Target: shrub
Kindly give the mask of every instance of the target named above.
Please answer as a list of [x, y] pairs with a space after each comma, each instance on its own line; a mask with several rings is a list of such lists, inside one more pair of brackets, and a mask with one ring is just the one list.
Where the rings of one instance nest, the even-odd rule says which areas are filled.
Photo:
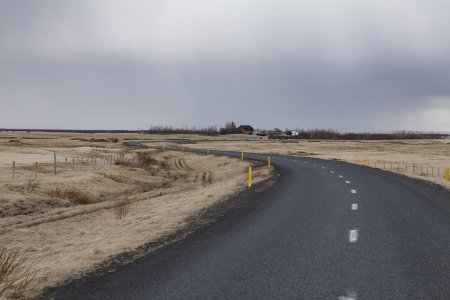
[[23, 298], [25, 292], [28, 287], [35, 279], [39, 271], [33, 264], [27, 264], [27, 259], [19, 249], [8, 249], [5, 247], [0, 247], [0, 299], [4, 296], [12, 299]]
[[79, 190], [73, 188], [67, 189], [60, 189], [57, 185], [56, 189], [50, 189], [45, 191], [46, 194], [51, 197], [57, 198], [68, 199], [72, 201], [77, 204], [90, 204], [94, 203], [94, 201], [91, 196]]
[[116, 200], [114, 204], [114, 214], [117, 220], [118, 219], [119, 220], [127, 216], [129, 212], [130, 206], [130, 200], [127, 198], [120, 198]]
[[125, 159], [115, 161], [115, 165], [119, 165], [127, 167], [135, 167], [139, 168], [148, 169], [153, 163], [153, 165], [158, 163], [158, 161], [153, 158], [149, 153], [137, 152], [134, 159], [123, 160]]

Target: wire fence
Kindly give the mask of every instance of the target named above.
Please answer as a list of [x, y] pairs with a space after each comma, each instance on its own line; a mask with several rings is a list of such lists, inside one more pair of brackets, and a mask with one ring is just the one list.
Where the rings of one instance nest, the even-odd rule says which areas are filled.
[[122, 162], [126, 159], [124, 154], [115, 155], [111, 154], [105, 155], [86, 156], [86, 157], [81, 156], [73, 157], [60, 157], [55, 151], [53, 154], [53, 162], [49, 161], [45, 162], [35, 162], [31, 164], [28, 162], [12, 161], [10, 167], [5, 167], [1, 168], [1, 174], [4, 175], [9, 173], [9, 179], [14, 180], [25, 176], [28, 178], [37, 179], [42, 176], [46, 176], [51, 175], [56, 176], [70, 172], [83, 172], [94, 171], [117, 163]]
[[449, 175], [450, 171], [449, 167], [445, 166], [440, 167], [432, 166], [428, 164], [418, 163], [397, 162], [374, 160], [370, 160], [366, 158], [358, 162], [361, 164], [367, 166], [381, 169], [393, 172], [402, 173], [408, 175], [412, 175], [412, 177], [422, 178], [433, 181], [440, 182], [449, 183], [450, 180]]

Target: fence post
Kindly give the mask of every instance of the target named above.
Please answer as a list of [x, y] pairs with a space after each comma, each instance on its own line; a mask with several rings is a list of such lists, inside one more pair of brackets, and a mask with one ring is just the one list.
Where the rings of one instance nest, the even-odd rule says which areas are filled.
[[53, 168], [53, 172], [55, 176], [57, 171], [56, 162], [56, 153], [54, 150], [54, 155]]
[[67, 156], [65, 159], [65, 164], [64, 168], [65, 168], [64, 172], [68, 171], [67, 170]]
[[271, 166], [271, 159], [269, 155], [268, 157], [268, 167], [270, 170]]
[[241, 160], [244, 160], [244, 152], [242, 150], [241, 155]]
[[449, 183], [450, 179], [450, 170], [447, 166], [445, 174], [445, 182], [448, 183]]
[[249, 166], [248, 171], [248, 188], [251, 188], [252, 184], [252, 168], [253, 167]]
[[38, 164], [39, 163], [35, 162], [35, 177], [37, 180], [38, 170]]
[[13, 181], [15, 178], [15, 161], [13, 161], [12, 164], [12, 171], [13, 169], [12, 176]]

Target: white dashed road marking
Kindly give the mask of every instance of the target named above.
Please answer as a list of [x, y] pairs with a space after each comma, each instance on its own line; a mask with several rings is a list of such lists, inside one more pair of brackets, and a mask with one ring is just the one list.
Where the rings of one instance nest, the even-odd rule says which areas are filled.
[[352, 182], [348, 181], [345, 181], [346, 184], [350, 184]]
[[359, 204], [355, 203], [353, 205], [352, 203], [351, 209], [354, 210], [358, 210], [358, 205]]
[[356, 294], [357, 293], [351, 292], [353, 293], [348, 293], [347, 296], [340, 296], [339, 295], [338, 300], [355, 300], [357, 299]]
[[330, 171], [330, 173], [334, 174], [334, 171]]
[[322, 169], [326, 169], [326, 167], [322, 167]]
[[349, 231], [349, 241], [350, 243], [354, 243], [357, 242], [358, 238], [358, 230], [354, 229]]
[[339, 175], [339, 178], [343, 178], [343, 176], [341, 175]]
[[355, 189], [351, 189], [350, 191], [352, 194], [356, 194], [357, 192]]

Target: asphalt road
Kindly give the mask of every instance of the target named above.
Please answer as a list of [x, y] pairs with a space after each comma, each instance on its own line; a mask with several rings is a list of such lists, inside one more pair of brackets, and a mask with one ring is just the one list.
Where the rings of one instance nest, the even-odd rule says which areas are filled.
[[[450, 299], [450, 216], [443, 206], [450, 202], [450, 194], [435, 186], [383, 171], [335, 161], [325, 161], [317, 159], [274, 156], [271, 163], [280, 171], [279, 181], [262, 193], [251, 193], [245, 196], [249, 204], [226, 215], [216, 223], [201, 230], [187, 239], [172, 244], [105, 275], [93, 276], [57, 289], [51, 296], [60, 299]], [[247, 153], [246, 158], [265, 160], [266, 156]], [[213, 152], [240, 157], [240, 153]]]

